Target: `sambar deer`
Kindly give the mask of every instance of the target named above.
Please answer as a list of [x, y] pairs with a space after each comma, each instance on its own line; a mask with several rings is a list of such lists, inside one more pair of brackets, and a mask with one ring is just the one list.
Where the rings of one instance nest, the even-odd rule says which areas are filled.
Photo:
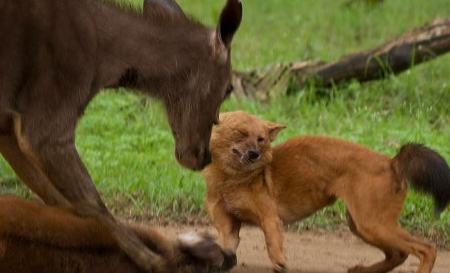
[[141, 91], [163, 102], [176, 144], [175, 154], [178, 161], [187, 168], [199, 170], [210, 162], [209, 142], [212, 125], [216, 122], [220, 105], [231, 90], [230, 48], [232, 39], [240, 24], [242, 15], [242, 6], [240, 0], [227, 0], [216, 28], [210, 29], [188, 18], [174, 0], [145, 0], [142, 14], [132, 9], [124, 9], [108, 0], [17, 0], [0, 2], [0, 125], [0, 152], [27, 186], [49, 205], [71, 208], [77, 215], [98, 219], [117, 241], [120, 246], [139, 266], [148, 271], [158, 271], [166, 266], [164, 259], [148, 250], [143, 243], [108, 211], [76, 149], [74, 141], [77, 123], [91, 99], [103, 88], [127, 87]]
[[[0, 272], [31, 273], [146, 273], [135, 265], [118, 247], [111, 234], [105, 231], [105, 227], [92, 218], [82, 218], [75, 215], [66, 209], [48, 206], [12, 196], [0, 196], [0, 203], [0, 234]], [[234, 259], [223, 260], [226, 256], [210, 236], [191, 233], [178, 235], [176, 239], [170, 239], [156, 230], [140, 224], [129, 224], [129, 229], [141, 239], [144, 244], [167, 260], [169, 266], [165, 272], [176, 273], [204, 273], [216, 270], [218, 266], [225, 267], [233, 265]]]

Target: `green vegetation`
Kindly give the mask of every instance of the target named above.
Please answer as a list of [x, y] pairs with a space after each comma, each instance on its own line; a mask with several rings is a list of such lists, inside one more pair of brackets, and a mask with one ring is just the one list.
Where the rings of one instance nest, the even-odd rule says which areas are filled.
[[[281, 134], [278, 143], [292, 136], [302, 134], [320, 134], [338, 137], [365, 145], [377, 151], [393, 156], [402, 143], [411, 142], [424, 143], [438, 151], [450, 162], [450, 56], [448, 55], [429, 63], [421, 65], [398, 76], [393, 76], [386, 80], [362, 85], [355, 83], [334, 88], [327, 96], [318, 94], [313, 88], [299, 91], [294, 95], [274, 99], [268, 105], [252, 101], [239, 101], [232, 98], [223, 105], [222, 111], [242, 109], [268, 119], [286, 124], [288, 128]], [[202, 208], [205, 189], [202, 177], [179, 167], [173, 156], [173, 141], [161, 104], [122, 90], [117, 92], [106, 92], [96, 97], [89, 107], [78, 128], [77, 145], [82, 157], [109, 206], [125, 215], [154, 215], [174, 216], [203, 214]], [[236, 69], [243, 70], [275, 63], [306, 59], [334, 60], [344, 54], [373, 47], [405, 31], [430, 21], [437, 17], [450, 16], [449, 0], [389, 0], [380, 5], [365, 5], [363, 1], [350, 7], [343, 6], [344, 1], [313, 0], [291, 1], [267, 0], [245, 0], [244, 20], [233, 47], [233, 62]], [[433, 218], [430, 198], [410, 192], [401, 222], [411, 230], [431, 237], [440, 242], [450, 242], [450, 208], [445, 212], [438, 221]], [[210, 26], [214, 25], [224, 1], [182, 0], [180, 2], [187, 12]], [[299, 224], [299, 228], [323, 227], [333, 228], [345, 221], [345, 211], [342, 203], [338, 204]], [[0, 192], [28, 194], [5, 163], [0, 161]], [[135, 0], [137, 6], [141, 1]]]

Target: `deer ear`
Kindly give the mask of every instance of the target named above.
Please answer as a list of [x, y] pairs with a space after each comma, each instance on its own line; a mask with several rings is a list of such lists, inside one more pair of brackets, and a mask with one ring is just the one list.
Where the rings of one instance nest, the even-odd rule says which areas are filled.
[[242, 5], [241, 0], [227, 0], [227, 2], [221, 13], [216, 33], [217, 33], [217, 39], [224, 45], [229, 48], [232, 40], [235, 33], [239, 27], [242, 19]]
[[158, 10], [164, 9], [165, 11], [170, 12], [175, 14], [184, 15], [184, 13], [181, 8], [176, 2], [175, 0], [144, 0], [143, 9], [144, 16], [148, 16]]
[[275, 140], [277, 137], [279, 132], [286, 128], [286, 127], [287, 126], [276, 123], [271, 122], [267, 122], [267, 126], [270, 140], [271, 142]]

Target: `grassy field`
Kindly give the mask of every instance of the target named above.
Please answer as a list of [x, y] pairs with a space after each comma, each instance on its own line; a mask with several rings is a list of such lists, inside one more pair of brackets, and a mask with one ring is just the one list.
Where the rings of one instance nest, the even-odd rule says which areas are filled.
[[[318, 96], [314, 89], [300, 90], [294, 95], [273, 100], [270, 104], [230, 99], [222, 107], [223, 111], [242, 109], [268, 119], [286, 124], [288, 128], [280, 136], [278, 143], [294, 135], [307, 134], [320, 134], [338, 137], [362, 144], [389, 155], [393, 156], [401, 144], [410, 141], [424, 143], [440, 152], [450, 162], [450, 56], [448, 55], [431, 62], [414, 68], [399, 76], [393, 76], [387, 80], [362, 85], [354, 83], [334, 89], [329, 96]], [[124, 215], [143, 216], [162, 216], [179, 218], [183, 215], [204, 215], [202, 207], [205, 189], [204, 183], [200, 175], [183, 169], [177, 165], [173, 156], [173, 141], [160, 104], [124, 90], [114, 92], [105, 92], [96, 97], [89, 107], [78, 128], [77, 146], [96, 184], [110, 207]], [[275, 63], [306, 59], [334, 60], [347, 53], [370, 48], [407, 30], [439, 17], [450, 16], [449, 0], [387, 0], [381, 5], [368, 5], [361, 2], [349, 7], [342, 4], [346, 1], [313, 0], [244, 0], [244, 22], [235, 40], [233, 51], [233, 62], [236, 69], [243, 70]], [[438, 221], [433, 218], [430, 198], [410, 192], [401, 221], [411, 230], [443, 242], [450, 242], [450, 212], [449, 208]], [[190, 15], [213, 27], [223, 2], [215, 0], [181, 0], [181, 4]], [[319, 227], [332, 229], [346, 220], [343, 205], [339, 203], [296, 226], [301, 229]], [[0, 193], [18, 193], [22, 195], [29, 195], [4, 162], [0, 160]], [[141, 1], [135, 0], [133, 4], [140, 5]]]

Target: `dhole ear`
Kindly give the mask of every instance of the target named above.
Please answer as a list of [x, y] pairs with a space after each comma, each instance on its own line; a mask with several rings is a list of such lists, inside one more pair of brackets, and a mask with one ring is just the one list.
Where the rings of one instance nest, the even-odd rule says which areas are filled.
[[175, 14], [184, 15], [184, 14], [181, 8], [176, 2], [175, 0], [144, 0], [143, 8], [143, 12], [144, 16], [148, 16], [158, 10], [164, 9], [164, 10]]
[[229, 112], [221, 112], [223, 113], [219, 113], [219, 125], [220, 123], [220, 122], [224, 120], [229, 116]]
[[276, 139], [279, 132], [286, 128], [286, 126], [282, 125], [277, 123], [267, 122], [267, 126], [269, 134], [269, 137], [271, 142], [275, 140]]
[[222, 44], [229, 48], [232, 40], [235, 33], [239, 27], [242, 19], [242, 5], [241, 0], [228, 0], [226, 4], [221, 13], [216, 33], [216, 40]]

